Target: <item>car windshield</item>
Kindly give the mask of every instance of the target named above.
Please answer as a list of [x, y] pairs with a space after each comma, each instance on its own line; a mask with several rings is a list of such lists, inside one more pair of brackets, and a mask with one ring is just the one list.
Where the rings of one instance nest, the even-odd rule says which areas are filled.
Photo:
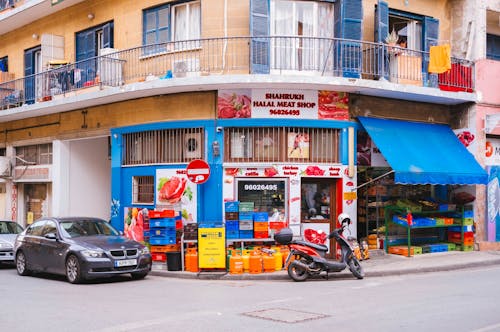
[[90, 236], [103, 235], [107, 236], [114, 235], [120, 235], [120, 233], [107, 222], [103, 220], [89, 219], [80, 219], [78, 220], [68, 220], [60, 222], [61, 230], [64, 237], [68, 238], [72, 238], [86, 236]]
[[22, 232], [23, 230], [23, 228], [18, 224], [14, 222], [0, 221], [0, 234], [18, 234]]

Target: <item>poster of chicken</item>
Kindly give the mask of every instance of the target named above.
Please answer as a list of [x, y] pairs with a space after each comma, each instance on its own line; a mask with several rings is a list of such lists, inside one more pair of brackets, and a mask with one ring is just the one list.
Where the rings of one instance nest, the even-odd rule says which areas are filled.
[[155, 189], [156, 195], [156, 207], [172, 208], [176, 210], [180, 210], [182, 215], [183, 224], [194, 222], [197, 222], [197, 185], [188, 180], [187, 178], [185, 169], [158, 169], [156, 172], [156, 185]]
[[148, 219], [148, 210], [135, 207], [124, 207], [124, 233], [125, 237], [141, 242], [144, 241], [144, 221]]

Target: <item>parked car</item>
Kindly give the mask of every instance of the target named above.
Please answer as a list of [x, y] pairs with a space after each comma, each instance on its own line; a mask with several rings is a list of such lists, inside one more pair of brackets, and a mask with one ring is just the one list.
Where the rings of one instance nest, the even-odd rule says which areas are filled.
[[13, 249], [16, 236], [24, 230], [22, 226], [15, 222], [6, 220], [0, 220], [0, 264], [5, 263], [14, 263], [14, 253]]
[[87, 279], [130, 273], [133, 279], [144, 279], [151, 270], [152, 260], [148, 247], [136, 241], [127, 239], [108, 222], [99, 218], [79, 217], [65, 217], [59, 218], [51, 217], [38, 220], [25, 229], [16, 239], [14, 248], [16, 265], [18, 274], [23, 276], [28, 275], [32, 272], [43, 272], [64, 275], [70, 283], [79, 283]]

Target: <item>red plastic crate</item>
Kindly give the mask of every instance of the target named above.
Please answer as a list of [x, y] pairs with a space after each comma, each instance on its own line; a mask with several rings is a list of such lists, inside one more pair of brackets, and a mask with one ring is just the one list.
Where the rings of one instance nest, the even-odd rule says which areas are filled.
[[155, 261], [166, 262], [166, 253], [162, 252], [151, 252], [152, 260]]
[[149, 218], [174, 218], [175, 216], [175, 210], [164, 210], [160, 211], [154, 210], [149, 210], [148, 212]]
[[269, 222], [269, 227], [270, 229], [279, 230], [286, 227], [286, 223], [284, 222]]
[[267, 231], [254, 231], [254, 238], [269, 238], [269, 232]]

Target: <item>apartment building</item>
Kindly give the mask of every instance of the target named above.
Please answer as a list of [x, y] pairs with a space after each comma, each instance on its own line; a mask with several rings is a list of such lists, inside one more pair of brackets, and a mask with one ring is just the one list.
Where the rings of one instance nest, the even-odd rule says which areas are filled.
[[[181, 211], [184, 222], [224, 221], [224, 201], [254, 202], [255, 211], [267, 213], [270, 221], [286, 223], [299, 235], [307, 228], [327, 231], [335, 227], [337, 214], [345, 212], [352, 216], [351, 234], [360, 238], [382, 233], [385, 206], [414, 199], [453, 204], [457, 197], [476, 198], [467, 207], [473, 209], [477, 243], [487, 241], [486, 190], [488, 175], [484, 169], [484, 141], [494, 137], [494, 131], [483, 135], [481, 130], [498, 108], [495, 92], [481, 93], [478, 74], [495, 64], [495, 59], [486, 58], [480, 68], [477, 35], [483, 30], [475, 23], [481, 16], [488, 31], [481, 44], [485, 54], [498, 56], [498, 27], [491, 26], [499, 10], [486, 2], [477, 7], [469, 1], [334, 0], [325, 1], [261, 0], [136, 1], [126, 0], [9, 0], [0, 2], [0, 124], [3, 173], [0, 215], [26, 225], [41, 215], [75, 215], [90, 214], [108, 219], [121, 230], [129, 207], [156, 209], [173, 205]], [[187, 169], [191, 162], [200, 158], [208, 163], [208, 176], [191, 178]]]

